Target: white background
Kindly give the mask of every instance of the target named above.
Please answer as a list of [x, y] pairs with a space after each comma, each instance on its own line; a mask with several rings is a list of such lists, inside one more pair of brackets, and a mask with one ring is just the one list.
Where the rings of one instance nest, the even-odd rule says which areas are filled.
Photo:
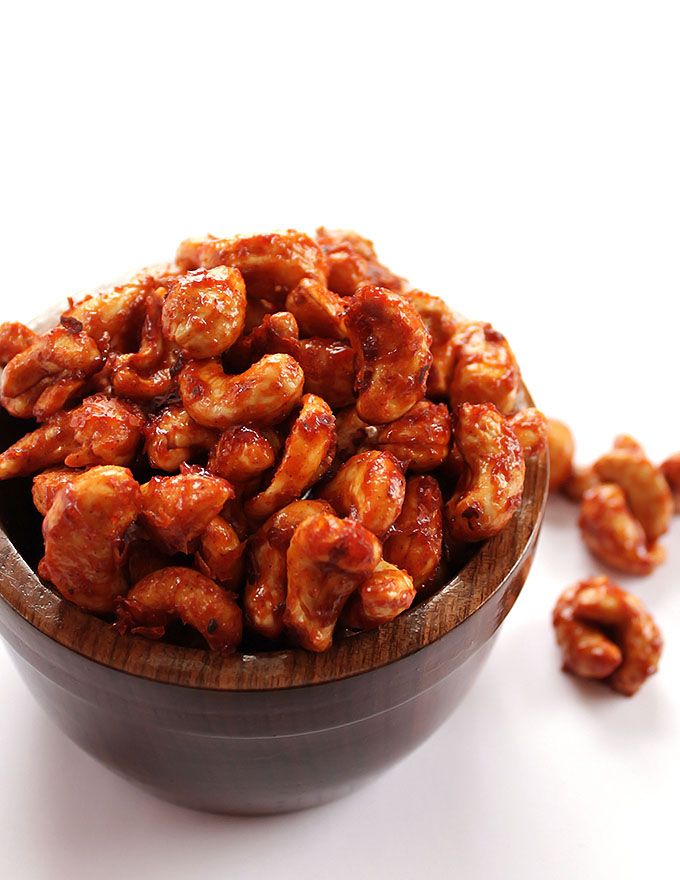
[[[1, 319], [27, 319], [53, 302], [165, 257], [188, 235], [325, 225], [354, 227], [375, 240], [386, 263], [467, 314], [492, 321], [509, 336], [539, 405], [573, 425], [584, 462], [606, 449], [616, 432], [633, 432], [657, 459], [680, 447], [678, 392], [680, 181], [680, 24], [674, 3], [645, 2], [329, 4], [317, 3], [6, 4], [0, 28], [1, 112], [0, 163]], [[35, 705], [0, 648], [0, 877], [34, 880], [67, 878], [314, 877], [609, 878], [676, 877], [680, 766], [680, 518], [666, 541], [671, 560], [649, 579], [622, 580], [649, 603], [668, 641], [659, 674], [631, 701], [561, 675], [549, 621], [551, 606], [563, 586], [598, 569], [580, 544], [572, 505], [552, 502], [534, 569], [482, 676], [458, 712], [426, 745], [370, 788], [328, 807], [288, 817], [248, 820], [199, 815], [157, 802], [106, 771], [68, 742]]]

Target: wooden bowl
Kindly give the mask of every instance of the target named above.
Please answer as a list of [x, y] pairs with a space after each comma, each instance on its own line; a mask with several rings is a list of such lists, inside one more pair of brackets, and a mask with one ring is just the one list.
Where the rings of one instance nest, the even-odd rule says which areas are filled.
[[[516, 516], [501, 534], [476, 548], [464, 568], [440, 590], [389, 625], [340, 640], [324, 655], [288, 650], [224, 658], [202, 651], [116, 634], [109, 625], [65, 601], [40, 581], [34, 570], [42, 548], [36, 537], [40, 519], [30, 503], [30, 480], [0, 483], [0, 632], [19, 671], [37, 700], [70, 738], [110, 768], [161, 797], [196, 809], [239, 814], [277, 813], [313, 806], [339, 797], [370, 780], [422, 743], [447, 717], [471, 686], [528, 574], [543, 515], [547, 490], [547, 463], [544, 455], [528, 462], [524, 499]], [[4, 450], [25, 428], [3, 412], [0, 416], [0, 443]]]

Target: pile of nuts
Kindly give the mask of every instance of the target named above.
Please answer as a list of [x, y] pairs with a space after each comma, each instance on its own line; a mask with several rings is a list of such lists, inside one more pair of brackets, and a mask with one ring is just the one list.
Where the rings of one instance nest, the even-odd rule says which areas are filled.
[[[599, 457], [589, 468], [574, 465], [574, 439], [568, 427], [558, 420], [548, 419], [548, 444], [551, 469], [550, 488], [580, 504], [579, 526], [586, 546], [599, 561], [628, 575], [647, 576], [667, 558], [659, 540], [668, 530], [673, 512], [680, 512], [680, 454], [673, 455], [658, 467], [651, 462], [638, 442], [628, 435], [616, 437], [612, 450]], [[566, 669], [582, 677], [606, 680], [618, 692], [631, 696], [657, 668], [662, 646], [660, 633], [640, 600], [611, 582], [608, 578], [601, 576], [583, 582], [565, 591], [555, 607], [553, 621]]]
[[64, 597], [88, 612], [109, 616], [119, 630], [159, 640], [179, 625], [199, 633], [212, 650], [230, 653], [246, 639], [260, 648], [294, 644], [318, 653], [331, 647], [336, 626], [363, 631], [394, 619], [422, 595], [444, 583], [456, 568], [459, 543], [479, 542], [501, 532], [522, 502], [526, 457], [537, 454], [546, 443], [546, 423], [538, 410], [516, 410], [521, 373], [506, 339], [488, 324], [462, 319], [437, 297], [412, 289], [379, 262], [371, 243], [354, 233], [319, 230], [315, 238], [295, 232], [184, 241], [171, 265], [144, 270], [124, 284], [70, 304], [56, 327], [40, 335], [17, 323], [0, 326], [1, 403], [10, 415], [38, 423], [0, 456], [0, 479], [33, 476], [33, 500], [43, 519], [44, 554], [38, 573]]

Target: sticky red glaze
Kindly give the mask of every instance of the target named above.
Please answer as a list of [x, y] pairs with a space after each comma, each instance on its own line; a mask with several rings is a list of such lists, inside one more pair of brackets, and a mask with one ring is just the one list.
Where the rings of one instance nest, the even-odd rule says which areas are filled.
[[405, 298], [383, 288], [367, 285], [360, 288], [350, 302], [346, 321], [349, 339], [355, 354], [357, 374], [355, 388], [357, 395], [357, 411], [361, 418], [371, 424], [389, 423], [401, 417], [425, 396], [428, 374], [432, 363], [431, 338], [418, 313]]

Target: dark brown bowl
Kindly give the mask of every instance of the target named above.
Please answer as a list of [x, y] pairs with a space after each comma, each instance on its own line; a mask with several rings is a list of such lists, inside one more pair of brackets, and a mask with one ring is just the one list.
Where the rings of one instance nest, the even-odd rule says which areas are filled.
[[[31, 509], [27, 482], [0, 483], [0, 629], [16, 666], [37, 700], [71, 739], [115, 771], [161, 797], [194, 808], [226, 813], [257, 814], [296, 810], [333, 800], [360, 786], [409, 753], [439, 727], [471, 686], [528, 574], [543, 515], [547, 488], [547, 465], [544, 455], [529, 462], [522, 508], [502, 534], [480, 546], [455, 578], [430, 598], [379, 630], [339, 640], [327, 653], [317, 656], [298, 649], [223, 658], [206, 652], [116, 634], [110, 626], [60, 598], [37, 577], [36, 515]], [[3, 449], [18, 436], [17, 424], [3, 412], [0, 418], [0, 443]]]

